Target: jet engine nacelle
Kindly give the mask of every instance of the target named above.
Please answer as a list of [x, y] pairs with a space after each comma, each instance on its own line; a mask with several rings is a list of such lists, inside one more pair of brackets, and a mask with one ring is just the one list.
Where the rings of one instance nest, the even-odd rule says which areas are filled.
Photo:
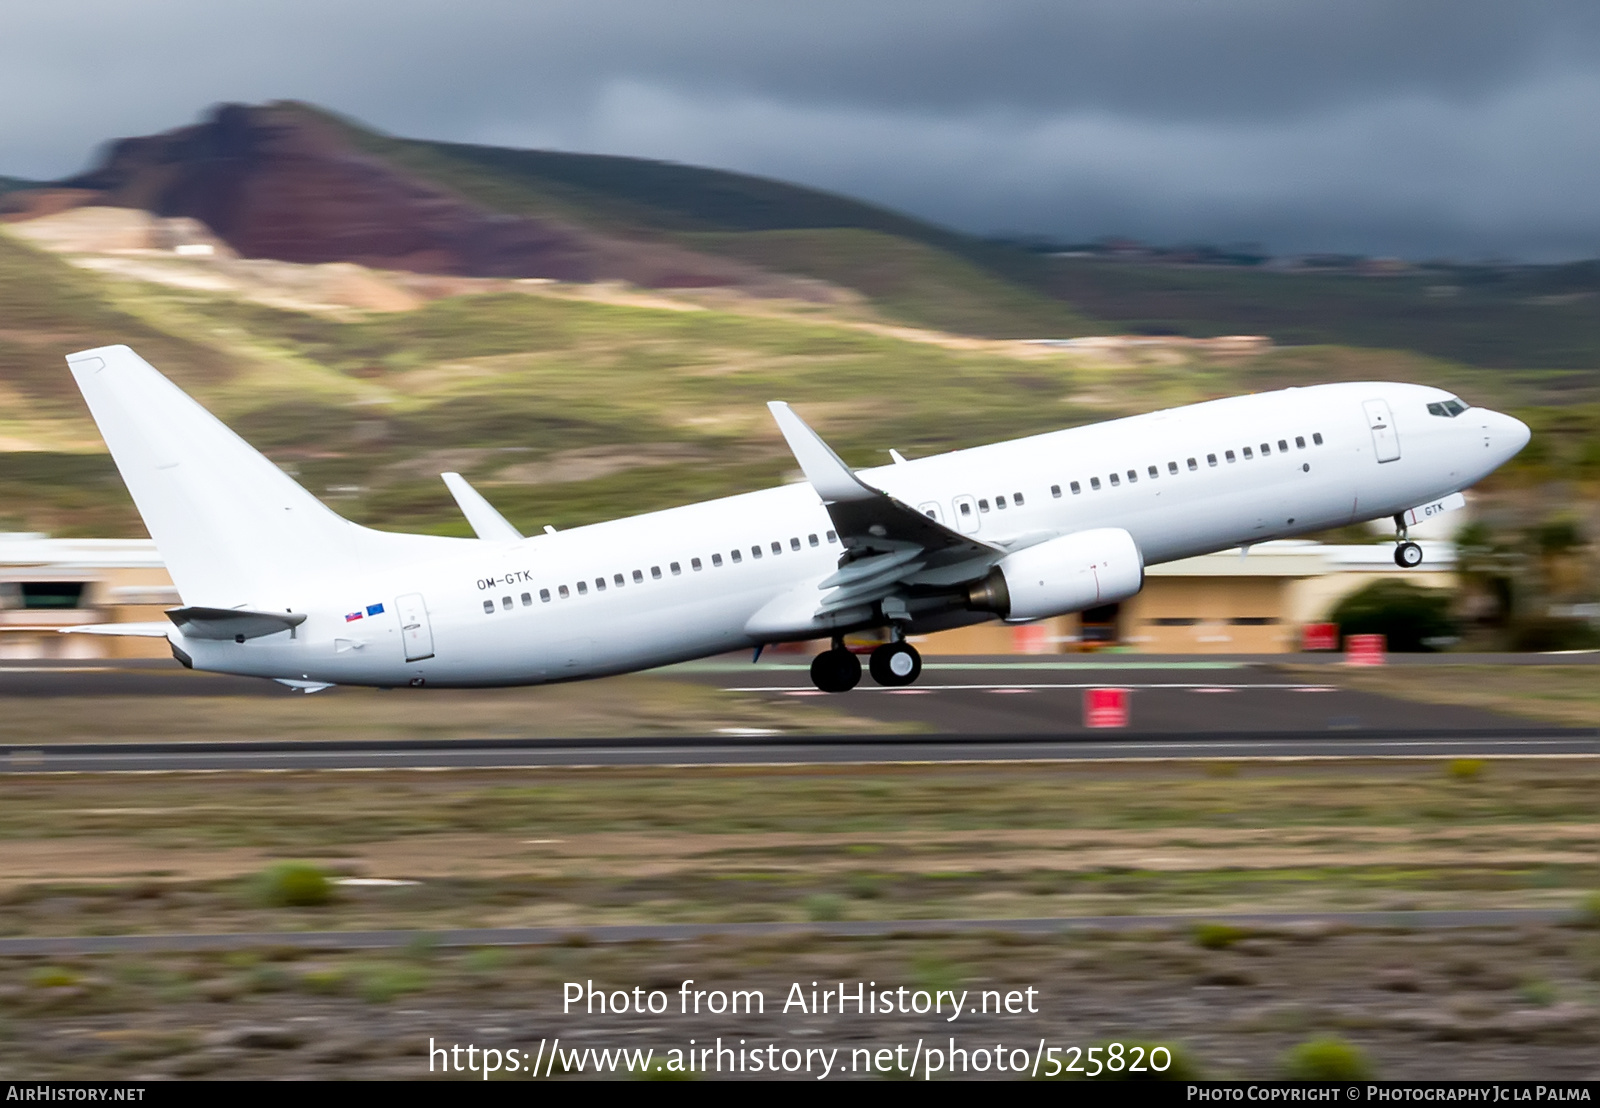
[[976, 610], [994, 612], [1009, 622], [1024, 622], [1114, 603], [1134, 595], [1143, 587], [1144, 567], [1142, 555], [1131, 535], [1124, 529], [1104, 528], [1070, 534], [1012, 553], [999, 562], [984, 579], [968, 589], [968, 604]]

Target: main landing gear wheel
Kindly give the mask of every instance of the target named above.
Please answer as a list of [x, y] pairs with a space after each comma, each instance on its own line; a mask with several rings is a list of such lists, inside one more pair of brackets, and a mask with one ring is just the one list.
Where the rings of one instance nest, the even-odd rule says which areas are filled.
[[904, 640], [880, 645], [871, 653], [869, 666], [872, 677], [881, 686], [894, 687], [910, 685], [920, 676], [922, 663], [919, 652]]
[[1420, 565], [1423, 560], [1423, 551], [1417, 543], [1409, 541], [1403, 541], [1395, 548], [1394, 559], [1397, 565], [1403, 568], [1413, 568]]
[[826, 651], [817, 655], [811, 663], [810, 676], [815, 686], [821, 691], [833, 693], [848, 692], [860, 682], [862, 667], [856, 656], [841, 646]]

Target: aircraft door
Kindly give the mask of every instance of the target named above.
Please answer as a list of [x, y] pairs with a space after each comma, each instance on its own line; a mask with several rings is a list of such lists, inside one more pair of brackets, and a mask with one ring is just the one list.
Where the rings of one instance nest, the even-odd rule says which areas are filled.
[[1391, 413], [1386, 401], [1380, 399], [1362, 402], [1372, 436], [1377, 461], [1381, 463], [1400, 459], [1400, 445], [1393, 425]]
[[953, 498], [953, 517], [960, 532], [970, 534], [978, 531], [980, 527], [980, 520], [975, 498], [969, 495], [964, 495]]
[[425, 603], [420, 593], [402, 595], [396, 599], [396, 606], [401, 625], [406, 658], [408, 662], [423, 660], [435, 656], [431, 628]]

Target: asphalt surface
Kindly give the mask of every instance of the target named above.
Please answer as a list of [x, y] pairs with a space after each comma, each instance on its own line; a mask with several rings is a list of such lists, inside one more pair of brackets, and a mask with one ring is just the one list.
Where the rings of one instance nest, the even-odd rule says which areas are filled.
[[[580, 739], [485, 739], [467, 735], [451, 740], [120, 743], [0, 745], [0, 773], [302, 769], [491, 768], [594, 765], [688, 765], [1199, 758], [1568, 755], [1600, 755], [1600, 737], [1594, 729], [1550, 727], [1470, 708], [1432, 705], [1340, 689], [1314, 674], [1290, 672], [1277, 663], [1328, 659], [1318, 655], [1235, 658], [1122, 656], [930, 659], [916, 686], [883, 690], [867, 680], [853, 692], [830, 697], [810, 687], [806, 658], [781, 655], [759, 665], [724, 658], [673, 668], [663, 674], [782, 704], [819, 697], [857, 717], [926, 729], [918, 734], [807, 735], [732, 733], [701, 736]], [[270, 681], [193, 673], [164, 660], [91, 664], [43, 663], [0, 665], [0, 698], [39, 696], [297, 696]], [[1083, 723], [1084, 691], [1098, 686], [1130, 689], [1131, 719], [1125, 729], [1089, 729]], [[1449, 656], [1457, 664], [1591, 664], [1599, 655]], [[1438, 656], [1397, 660], [1400, 665], [1436, 665]], [[430, 696], [429, 690], [396, 690], [395, 695]]]
[[0, 938], [0, 956], [75, 956], [108, 953], [173, 951], [220, 951], [275, 947], [318, 950], [404, 949], [422, 941], [438, 947], [474, 947], [504, 945], [542, 945], [582, 939], [588, 942], [680, 941], [717, 936], [766, 936], [790, 934], [861, 937], [963, 933], [1060, 934], [1070, 931], [1118, 931], [1191, 926], [1199, 920], [1262, 928], [1340, 926], [1374, 929], [1423, 929], [1514, 926], [1535, 923], [1563, 923], [1573, 918], [1570, 912], [1542, 909], [1362, 911], [1317, 913], [1129, 916], [815, 922], [803, 924], [781, 922], [609, 925], [557, 927], [451, 929], [431, 932], [404, 930], [295, 932], [261, 932], [12, 937]]
[[1178, 735], [1273, 732], [1281, 735], [1330, 733], [1419, 735], [1528, 732], [1528, 722], [1474, 708], [1427, 704], [1342, 689], [1313, 673], [1300, 673], [1260, 660], [1169, 658], [1125, 655], [1070, 659], [1060, 658], [930, 659], [916, 685], [896, 689], [880, 688], [867, 677], [849, 694], [824, 694], [813, 689], [803, 659], [756, 667], [732, 663], [704, 663], [671, 671], [686, 678], [779, 702], [792, 698], [817, 698], [846, 707], [851, 714], [894, 723], [916, 723], [936, 732], [960, 734], [1086, 736], [1104, 734], [1084, 726], [1083, 695], [1088, 688], [1117, 687], [1131, 691], [1129, 727], [1145, 734]]

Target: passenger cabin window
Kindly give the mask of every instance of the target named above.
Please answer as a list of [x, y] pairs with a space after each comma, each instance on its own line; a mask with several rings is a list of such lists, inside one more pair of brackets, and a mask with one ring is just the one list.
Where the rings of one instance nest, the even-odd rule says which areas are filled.
[[1288, 444], [1286, 440], [1278, 440], [1278, 450], [1282, 453], [1286, 453], [1288, 450]]
[[652, 566], [650, 571], [652, 579], [659, 580], [662, 578], [662, 572], [660, 566]]
[[720, 553], [717, 553], [712, 555], [712, 563], [713, 567], [721, 567], [723, 564], [723, 559]]
[[1169, 461], [1167, 464], [1169, 475], [1176, 475], [1179, 471], [1179, 467], [1177, 461]]
[[635, 569], [632, 573], [632, 578], [635, 583], [642, 583], [643, 579], [643, 574], [641, 570]]
[[1090, 480], [1090, 486], [1092, 490], [1097, 491], [1101, 490], [1101, 482], [1099, 477], [1092, 477]]
[[818, 536], [814, 533], [808, 534], [808, 542], [811, 547], [819, 547], [819, 541]]
[[562, 600], [570, 598], [570, 592], [568, 586], [564, 585], [558, 586], [558, 595]]
[[826, 533], [826, 538], [829, 544], [837, 543], [837, 536], [836, 531], [830, 529]]
[[1014, 493], [1012, 497], [1015, 506], [1023, 506], [1024, 502], [1022, 493]]
[[1313, 445], [1323, 445], [1323, 436], [1319, 433], [1314, 433], [1313, 438]]
[[1209, 466], [1214, 467], [1218, 465], [1218, 460], [1216, 454], [1208, 454], [1206, 457]]
[[1230, 450], [1226, 450], [1224, 454], [1226, 461], [1231, 464], [1237, 461], [1234, 451]]
[[581, 580], [576, 583], [576, 588], [579, 595], [587, 595], [588, 591], [587, 583]]
[[978, 500], [978, 504], [980, 512], [988, 512], [990, 508], [989, 502], [986, 498]]
[[1294, 441], [1297, 448], [1304, 449], [1306, 445], [1304, 437], [1300, 436], [1297, 436]]
[[1115, 473], [1111, 473], [1108, 478], [1110, 483], [1113, 487], [1120, 486], [1120, 480], [1119, 475]]
[[1247, 446], [1247, 447], [1242, 448], [1242, 453], [1245, 460], [1253, 460], [1253, 453], [1252, 448]]
[[759, 559], [763, 557], [763, 551], [759, 544], [750, 547], [752, 559]]
[[1000, 509], [1005, 509], [1008, 505], [1006, 496], [1003, 494], [996, 497], [996, 506]]
[[1050, 486], [1053, 499], [1054, 498], [1060, 498], [1062, 494], [1061, 486], [1058, 484]]
[[602, 576], [596, 578], [594, 583], [596, 591], [605, 591], [607, 587], [607, 583], [605, 578]]
[[502, 606], [504, 610], [511, 610], [514, 606], [512, 597], [508, 595], [503, 597], [502, 598]]
[[676, 562], [671, 562], [669, 566], [670, 571], [674, 576], [681, 575], [682, 572], [680, 563]]
[[778, 541], [773, 541], [771, 544], [771, 550], [774, 555], [782, 554], [782, 543]]
[[625, 586], [625, 579], [623, 574], [619, 573], [613, 575], [614, 584], [619, 588]]
[[691, 567], [693, 571], [698, 572], [702, 571], [703, 567], [701, 559], [698, 557], [691, 558]]
[[484, 600], [483, 605], [485, 614], [493, 614], [495, 609], [493, 600]]
[[1189, 457], [1187, 460], [1187, 466], [1190, 471], [1194, 471], [1198, 469], [1197, 459], [1193, 457]]
[[1265, 442], [1260, 445], [1260, 452], [1263, 457], [1270, 456], [1271, 452], [1270, 444]]
[[1131, 469], [1127, 471], [1127, 476], [1129, 483], [1136, 483], [1138, 479], [1138, 475], [1136, 470]]
[[737, 564], [742, 561], [742, 555], [740, 550], [735, 549], [730, 552], [730, 557], [733, 563]]
[[1081, 487], [1079, 482], [1073, 481], [1069, 486], [1072, 493], [1075, 495], [1081, 494]]
[[1148, 476], [1153, 479], [1157, 478], [1159, 474], [1158, 466], [1152, 465], [1148, 467]]
[[801, 540], [797, 537], [792, 537], [790, 540], [790, 547], [792, 551], [797, 551], [801, 550]]
[[525, 592], [520, 595], [520, 601], [523, 606], [531, 606], [532, 602], [532, 597], [530, 593]]
[[550, 591], [546, 588], [542, 588], [539, 592], [540, 602], [550, 603], [551, 597]]

